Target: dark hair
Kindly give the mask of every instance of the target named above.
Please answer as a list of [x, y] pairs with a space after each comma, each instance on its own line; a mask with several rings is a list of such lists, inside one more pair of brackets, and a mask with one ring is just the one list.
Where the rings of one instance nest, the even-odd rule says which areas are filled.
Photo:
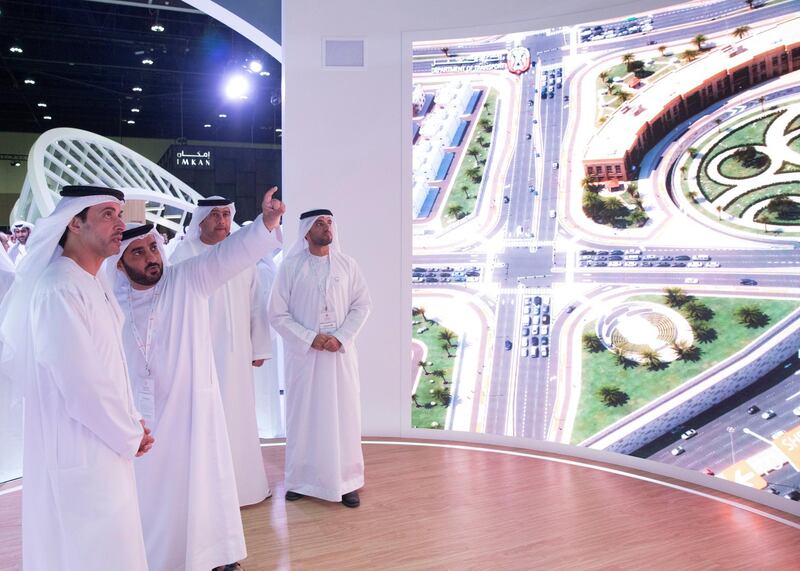
[[[68, 227], [66, 227], [61, 237], [58, 244], [60, 246], [63, 248], [65, 245], [69, 231]], [[75, 217], [79, 218], [82, 222], [86, 222], [89, 206], [78, 213]]]

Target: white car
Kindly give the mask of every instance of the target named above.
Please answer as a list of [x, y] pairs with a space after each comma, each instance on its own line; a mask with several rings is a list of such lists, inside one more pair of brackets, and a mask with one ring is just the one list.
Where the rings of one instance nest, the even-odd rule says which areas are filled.
[[612, 261], [608, 262], [608, 264], [609, 267], [621, 267], [623, 264], [623, 262], [619, 261]]
[[531, 313], [531, 307], [529, 306], [524, 306], [523, 309], [523, 314], [527, 315]]
[[697, 284], [699, 283], [699, 279], [695, 278], [685, 278], [684, 281], [684, 283], [689, 284]]
[[540, 316], [537, 315], [532, 317], [532, 323], [536, 325], [538, 325], [540, 322]]
[[698, 433], [695, 429], [689, 429], [682, 433], [681, 435], [681, 439], [686, 440], [687, 440], [693, 437]]
[[677, 456], [685, 452], [685, 448], [684, 447], [679, 445], [670, 451], [671, 455], [676, 456]]
[[794, 415], [799, 416], [800, 416], [800, 406], [799, 406], [795, 408], [792, 411]]
[[540, 334], [543, 335], [548, 335], [549, 333], [549, 326], [547, 325], [541, 325], [540, 330]]
[[528, 297], [524, 298], [524, 304], [527, 305], [531, 305], [532, 301], [532, 299], [531, 297]]
[[719, 268], [720, 266], [719, 262], [712, 261], [710, 262], [706, 262], [704, 265], [704, 267], [709, 268]]
[[529, 345], [529, 338], [525, 337], [523, 337], [520, 343], [522, 347], [528, 347]]
[[636, 267], [638, 266], [638, 262], [634, 261], [627, 261], [623, 263], [624, 268], [625, 267]]
[[541, 348], [541, 356], [544, 357], [548, 357], [549, 353], [549, 350], [547, 346], [545, 346]]
[[689, 262], [687, 265], [688, 268], [699, 268], [703, 267], [703, 263], [698, 261], [691, 261], [693, 262]]
[[526, 346], [522, 351], [522, 357], [528, 357], [529, 355], [529, 350]]
[[764, 411], [761, 414], [761, 418], [765, 420], [771, 419], [772, 418], [776, 416], [775, 410], [769, 409]]
[[556, 210], [552, 209], [549, 212], [549, 217], [551, 218], [555, 218], [556, 216]]
[[531, 326], [530, 329], [531, 335], [538, 335], [539, 333], [539, 326], [533, 325], [535, 326]]

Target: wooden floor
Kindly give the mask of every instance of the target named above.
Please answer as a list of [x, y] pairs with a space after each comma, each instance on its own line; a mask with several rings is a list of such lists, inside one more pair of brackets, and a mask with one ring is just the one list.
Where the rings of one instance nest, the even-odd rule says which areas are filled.
[[[785, 522], [683, 491], [607, 472], [545, 460], [459, 448], [403, 445], [389, 441], [364, 445], [367, 486], [361, 491], [362, 507], [355, 509], [307, 498], [289, 504], [283, 500], [283, 446], [264, 447], [264, 456], [274, 496], [261, 504], [243, 510], [249, 557], [241, 563], [246, 571], [277, 569], [366, 570], [413, 569], [637, 569], [660, 570], [797, 569], [800, 540], [800, 519], [711, 490], [699, 490], [773, 515]], [[20, 569], [20, 492], [0, 496], [0, 569]]]

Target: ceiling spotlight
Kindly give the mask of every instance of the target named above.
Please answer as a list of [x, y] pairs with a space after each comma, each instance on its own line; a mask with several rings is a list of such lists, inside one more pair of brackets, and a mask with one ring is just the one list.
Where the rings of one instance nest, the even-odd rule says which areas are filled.
[[133, 107], [135, 108], [131, 108], [131, 112], [134, 113], [139, 113], [141, 109]]
[[149, 58], [145, 58], [140, 62], [144, 65], [153, 65], [155, 61]]
[[132, 86], [132, 91], [135, 92], [142, 92], [142, 88], [139, 86], [134, 86], [133, 88]]
[[217, 116], [220, 118], [227, 118], [227, 114], [223, 113], [221, 113]]
[[263, 69], [263, 63], [258, 60], [251, 60], [248, 65], [248, 69], [252, 72], [254, 73], [258, 73], [262, 71]]
[[163, 26], [159, 24], [155, 24], [150, 27], [151, 31], [156, 32], [164, 32], [165, 30], [164, 26]]
[[250, 91], [250, 84], [248, 80], [244, 75], [236, 74], [228, 78], [225, 85], [225, 94], [228, 99], [241, 99], [247, 96]]
[[36, 81], [35, 80], [31, 78], [28, 78], [24, 80], [24, 83], [28, 85], [35, 85]]
[[263, 77], [267, 77], [270, 76], [270, 72], [266, 71], [262, 71], [258, 74]]
[[23, 49], [21, 47], [14, 45], [15, 46], [11, 46], [9, 50], [12, 53], [19, 53], [19, 54], [23, 53]]
[[135, 124], [135, 121], [131, 119], [129, 119], [128, 121], [127, 119], [127, 124], [131, 125]]
[[48, 107], [47, 106], [47, 104], [43, 102], [39, 102], [38, 104], [37, 102], [37, 107], [44, 108]]
[[282, 133], [282, 128], [277, 128], [276, 127], [275, 132], [280, 133]]
[[19, 161], [15, 161], [11, 162], [11, 165], [15, 167], [19, 167], [21, 166], [21, 162]]
[[45, 120], [52, 120], [52, 116], [48, 115], [44, 115], [43, 118]]
[[212, 126], [213, 125], [207, 123], [203, 125], [205, 129], [206, 128], [211, 128]]

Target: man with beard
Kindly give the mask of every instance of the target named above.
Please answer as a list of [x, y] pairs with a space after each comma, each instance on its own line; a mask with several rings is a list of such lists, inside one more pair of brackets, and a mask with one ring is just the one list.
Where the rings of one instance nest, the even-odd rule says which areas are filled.
[[13, 224], [12, 230], [15, 240], [14, 244], [8, 249], [9, 258], [17, 265], [20, 263], [27, 253], [27, 242], [35, 225], [25, 221], [18, 221]]
[[[233, 459], [240, 507], [259, 503], [271, 495], [262, 457], [257, 423], [253, 367], [260, 367], [271, 355], [271, 342], [265, 304], [266, 300], [262, 294], [254, 260], [251, 266], [244, 269], [218, 289], [209, 299], [211, 337]], [[235, 213], [233, 201], [216, 196], [199, 201], [183, 240], [179, 243], [169, 261], [176, 263], [202, 254], [228, 238]]]
[[270, 322], [284, 340], [287, 420], [286, 425], [286, 463], [285, 474], [286, 500], [295, 501], [306, 495], [337, 502], [352, 508], [360, 506], [358, 490], [364, 484], [364, 469], [361, 442], [360, 390], [357, 357], [354, 341], [369, 313], [371, 303], [366, 284], [355, 261], [341, 252], [331, 211], [322, 209], [301, 213], [298, 239], [278, 270], [269, 303]]
[[51, 215], [40, 220], [26, 257], [18, 264], [16, 281], [0, 307], [0, 343], [2, 350], [0, 369], [25, 380], [23, 528], [23, 567], [28, 571], [111, 569], [122, 571], [143, 571], [147, 568], [132, 460], [150, 450], [153, 441], [134, 406], [121, 339], [122, 313], [108, 288], [97, 276], [104, 258], [118, 253], [124, 226], [120, 218], [124, 195], [116, 189], [67, 186], [61, 192], [62, 197]]
[[115, 295], [125, 313], [123, 340], [137, 405], [160, 444], [153, 454], [136, 464], [136, 477], [149, 569], [189, 569], [236, 568], [233, 562], [247, 557], [233, 465], [212, 349], [208, 299], [214, 291], [279, 245], [279, 223], [286, 206], [273, 197], [276, 187], [265, 194], [260, 219], [202, 254], [165, 268], [162, 238], [150, 224], [133, 227], [123, 233], [122, 256], [107, 261], [106, 270], [113, 280]]

